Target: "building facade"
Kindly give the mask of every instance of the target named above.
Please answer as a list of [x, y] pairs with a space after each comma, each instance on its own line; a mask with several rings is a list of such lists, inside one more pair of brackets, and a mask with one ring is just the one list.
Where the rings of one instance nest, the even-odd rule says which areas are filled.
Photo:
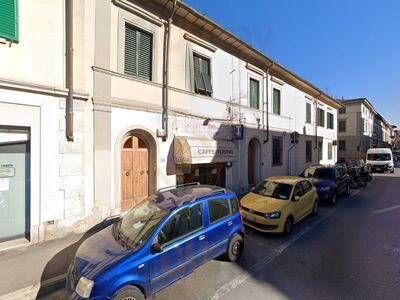
[[376, 111], [368, 99], [364, 98], [356, 99], [343, 100], [339, 102], [345, 107], [339, 109], [338, 124], [338, 153], [339, 161], [343, 162], [353, 160], [365, 159], [367, 150], [371, 148], [391, 148], [394, 131], [393, 127]]
[[[66, 44], [65, 2], [47, 0], [16, 4], [17, 0], [6, 0], [13, 5], [18, 37], [9, 37], [0, 23], [0, 130], [0, 184], [1, 214], [0, 248], [22, 242], [29, 243], [52, 239], [74, 231], [83, 231], [105, 218], [126, 211], [159, 188], [196, 181], [227, 187], [241, 195], [262, 179], [271, 175], [298, 174], [309, 165], [332, 164], [337, 160], [337, 109], [342, 106], [308, 82], [289, 71], [184, 3], [167, 0], [98, 0], [74, 1], [73, 17], [74, 65], [74, 142], [68, 142], [65, 137], [66, 119]], [[173, 11], [172, 24], [168, 23]]]

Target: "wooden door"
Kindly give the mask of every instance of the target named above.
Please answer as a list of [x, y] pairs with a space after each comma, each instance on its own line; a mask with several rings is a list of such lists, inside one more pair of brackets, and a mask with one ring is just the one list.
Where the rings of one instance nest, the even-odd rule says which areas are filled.
[[122, 190], [121, 211], [126, 211], [133, 207], [148, 196], [148, 188], [149, 176], [148, 172], [149, 166], [149, 150], [145, 142], [137, 136], [131, 136], [126, 139], [122, 151], [121, 168], [122, 172], [121, 176], [122, 180]]

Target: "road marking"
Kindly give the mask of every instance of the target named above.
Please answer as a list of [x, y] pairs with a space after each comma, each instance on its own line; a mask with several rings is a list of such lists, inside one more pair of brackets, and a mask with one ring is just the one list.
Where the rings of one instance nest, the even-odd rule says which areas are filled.
[[359, 190], [354, 191], [349, 197], [349, 198], [353, 198], [354, 197], [359, 193], [362, 191], [358, 189]]
[[400, 256], [400, 248], [395, 247], [385, 244], [384, 245], [384, 249], [386, 250], [390, 250], [388, 251], [392, 252], [397, 255]]
[[281, 254], [291, 245], [299, 239], [308, 232], [314, 228], [326, 219], [336, 211], [336, 209], [332, 209], [325, 215], [320, 219], [309, 226], [304, 228], [296, 234], [276, 248], [272, 250], [272, 254], [269, 255], [263, 258], [256, 263], [249, 267], [248, 270], [237, 276], [229, 282], [224, 285], [217, 290], [210, 300], [217, 300], [236, 288], [246, 281], [250, 277], [263, 268], [271, 262], [277, 257]]
[[372, 215], [380, 214], [385, 212], [392, 211], [398, 209], [400, 209], [400, 205], [396, 205], [394, 206], [382, 209], [376, 210], [371, 212]]

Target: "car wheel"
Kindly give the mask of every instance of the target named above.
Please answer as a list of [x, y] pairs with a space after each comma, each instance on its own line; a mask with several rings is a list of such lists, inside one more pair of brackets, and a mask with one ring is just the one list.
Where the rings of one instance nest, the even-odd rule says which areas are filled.
[[336, 205], [337, 197], [337, 193], [335, 192], [334, 191], [331, 197], [330, 202], [330, 203], [332, 206]]
[[392, 169], [390, 173], [394, 174], [392, 173], [394, 173], [394, 169]]
[[290, 235], [292, 231], [293, 225], [293, 219], [290, 215], [286, 220], [284, 225], [283, 234], [286, 236]]
[[315, 201], [313, 205], [312, 214], [313, 216], [317, 215], [319, 210], [318, 201]]
[[145, 300], [145, 296], [143, 294], [137, 287], [133, 286], [127, 286], [121, 289], [112, 296], [112, 300]]
[[235, 262], [240, 259], [244, 249], [244, 240], [242, 236], [238, 234], [234, 234], [234, 235], [230, 241], [228, 247], [227, 251], [225, 255], [226, 259], [231, 262]]

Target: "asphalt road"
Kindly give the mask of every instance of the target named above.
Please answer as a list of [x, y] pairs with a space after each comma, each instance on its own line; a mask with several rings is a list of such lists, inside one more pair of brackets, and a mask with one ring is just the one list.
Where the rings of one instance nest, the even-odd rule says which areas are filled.
[[[261, 234], [253, 230], [247, 229], [245, 251], [241, 260], [238, 264], [215, 260], [207, 263], [185, 278], [175, 283], [154, 296], [154, 300], [207, 299], [340, 299], [400, 299], [400, 169], [396, 169], [395, 174], [378, 174], [367, 188], [361, 190], [353, 191], [350, 197], [340, 199], [335, 207], [325, 206], [320, 208], [318, 216], [307, 218], [296, 226], [291, 236], [287, 238], [277, 235]], [[45, 298], [62, 299], [63, 291], [59, 290]]]

